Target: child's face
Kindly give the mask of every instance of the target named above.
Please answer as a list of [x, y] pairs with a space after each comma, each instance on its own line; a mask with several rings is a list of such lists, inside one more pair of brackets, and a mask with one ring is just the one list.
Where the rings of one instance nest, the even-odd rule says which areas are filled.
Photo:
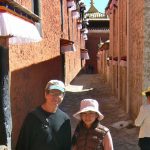
[[98, 119], [98, 114], [96, 112], [88, 111], [80, 114], [82, 115], [80, 116], [83, 121], [85, 124], [87, 128], [91, 127], [92, 123], [96, 120], [97, 117]]

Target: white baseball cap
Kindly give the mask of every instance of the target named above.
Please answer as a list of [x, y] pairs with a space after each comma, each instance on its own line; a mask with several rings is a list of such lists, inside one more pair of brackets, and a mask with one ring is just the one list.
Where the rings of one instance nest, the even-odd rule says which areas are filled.
[[65, 92], [65, 86], [63, 82], [59, 80], [50, 80], [47, 84], [45, 88], [45, 90], [51, 90], [55, 89], [61, 91], [61, 92]]

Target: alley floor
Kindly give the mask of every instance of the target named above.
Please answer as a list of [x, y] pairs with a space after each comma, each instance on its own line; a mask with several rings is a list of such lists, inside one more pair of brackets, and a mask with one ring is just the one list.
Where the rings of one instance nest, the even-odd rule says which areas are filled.
[[63, 102], [61, 105], [61, 109], [66, 112], [70, 116], [72, 125], [72, 132], [73, 132], [76, 126], [77, 122], [77, 120], [72, 117], [73, 114], [79, 110], [80, 101], [83, 99], [88, 98], [92, 98], [98, 100], [100, 106], [100, 110], [104, 115], [105, 116], [101, 123], [102, 124], [109, 128], [111, 133], [114, 145], [114, 150], [139, 150], [137, 143], [138, 143], [138, 135], [139, 129], [132, 125], [132, 121], [130, 117], [123, 111], [120, 104], [114, 96], [112, 95], [111, 90], [109, 86], [99, 74], [79, 74], [74, 80], [71, 84], [66, 87], [66, 94]]

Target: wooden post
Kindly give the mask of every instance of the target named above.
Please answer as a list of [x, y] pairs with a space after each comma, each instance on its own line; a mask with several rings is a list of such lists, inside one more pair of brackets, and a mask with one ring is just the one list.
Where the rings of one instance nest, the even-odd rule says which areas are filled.
[[11, 110], [10, 99], [10, 89], [9, 68], [9, 55], [8, 42], [8, 38], [0, 38], [0, 142], [1, 148], [3, 144], [4, 145], [8, 146], [8, 149], [10, 150], [11, 148], [11, 140], [12, 122]]

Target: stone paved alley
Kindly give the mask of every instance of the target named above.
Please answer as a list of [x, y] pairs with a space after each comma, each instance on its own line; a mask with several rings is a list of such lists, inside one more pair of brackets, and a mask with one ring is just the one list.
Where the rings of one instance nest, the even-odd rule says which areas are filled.
[[67, 86], [67, 90], [64, 101], [61, 105], [61, 107], [64, 111], [68, 113], [71, 118], [72, 127], [72, 131], [74, 131], [77, 122], [72, 116], [73, 114], [79, 110], [80, 99], [81, 100], [85, 98], [93, 98], [98, 100], [100, 105], [100, 109], [102, 113], [103, 113], [105, 117], [101, 122], [101, 123], [109, 128], [111, 132], [113, 140], [114, 146], [114, 150], [139, 150], [138, 145], [137, 147], [138, 135], [138, 128], [132, 126], [130, 118], [123, 110], [117, 100], [111, 93], [110, 87], [109, 86], [99, 74], [79, 74], [71, 84]]

